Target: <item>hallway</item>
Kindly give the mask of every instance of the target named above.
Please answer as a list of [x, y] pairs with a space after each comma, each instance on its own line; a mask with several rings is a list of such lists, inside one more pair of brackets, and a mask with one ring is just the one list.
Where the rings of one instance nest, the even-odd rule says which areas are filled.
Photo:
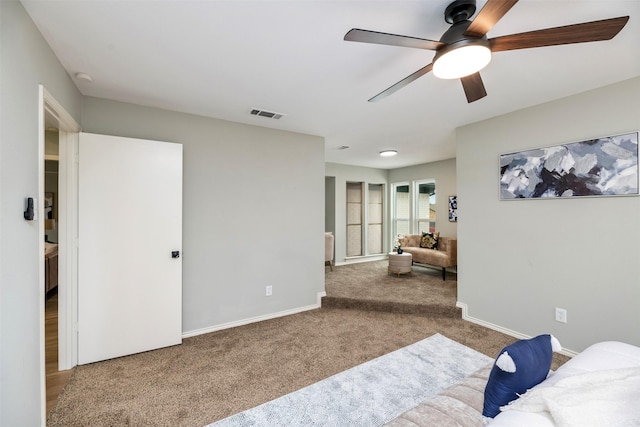
[[58, 295], [56, 290], [52, 290], [47, 299], [45, 305], [45, 340], [46, 402], [46, 411], [48, 415], [56, 403], [58, 397], [68, 382], [74, 369], [58, 371]]

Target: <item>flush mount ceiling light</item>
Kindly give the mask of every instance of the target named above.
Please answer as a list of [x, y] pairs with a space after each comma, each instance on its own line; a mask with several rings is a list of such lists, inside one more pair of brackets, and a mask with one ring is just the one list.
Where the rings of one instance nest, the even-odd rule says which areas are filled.
[[389, 157], [397, 155], [397, 151], [395, 150], [385, 150], [378, 153], [383, 157]]

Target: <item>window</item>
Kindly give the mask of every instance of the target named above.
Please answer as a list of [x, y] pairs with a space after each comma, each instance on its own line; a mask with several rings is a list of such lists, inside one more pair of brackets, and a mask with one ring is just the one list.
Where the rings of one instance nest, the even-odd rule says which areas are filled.
[[347, 251], [346, 256], [349, 257], [362, 255], [362, 183], [349, 183], [348, 181], [346, 190], [347, 194]]
[[435, 230], [436, 215], [435, 206], [436, 202], [435, 181], [431, 180], [427, 181], [416, 182], [417, 193], [416, 213], [417, 223], [416, 234], [419, 234], [423, 232], [434, 232]]
[[393, 203], [392, 212], [392, 224], [393, 228], [392, 233], [392, 242], [398, 235], [413, 234], [419, 234], [423, 232], [431, 232], [435, 231], [436, 223], [436, 184], [434, 179], [428, 180], [420, 180], [409, 183], [399, 183], [393, 184], [392, 203]]
[[411, 210], [410, 205], [410, 199], [409, 184], [396, 184], [394, 187], [394, 198], [393, 227], [393, 234], [394, 238], [398, 235], [410, 234], [410, 214]]
[[379, 254], [383, 252], [383, 184], [369, 184], [368, 189], [368, 208], [367, 215], [368, 219], [367, 238], [368, 254]]
[[359, 182], [347, 182], [347, 246], [346, 257], [352, 257], [363, 256], [383, 253], [384, 229], [384, 194], [385, 189], [383, 184], [370, 184]]

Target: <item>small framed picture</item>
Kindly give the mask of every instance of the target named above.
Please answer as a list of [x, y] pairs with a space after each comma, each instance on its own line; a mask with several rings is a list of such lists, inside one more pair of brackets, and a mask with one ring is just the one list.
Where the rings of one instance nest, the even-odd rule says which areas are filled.
[[452, 222], [457, 222], [457, 196], [453, 195], [455, 196], [449, 196], [448, 208], [449, 212], [449, 221]]

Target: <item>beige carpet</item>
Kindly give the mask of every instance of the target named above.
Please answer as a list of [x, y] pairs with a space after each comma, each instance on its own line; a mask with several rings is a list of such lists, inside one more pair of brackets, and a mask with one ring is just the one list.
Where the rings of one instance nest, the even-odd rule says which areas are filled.
[[[492, 357], [504, 346], [514, 341], [512, 337], [466, 322], [458, 317], [418, 315], [352, 309], [322, 308], [290, 316], [185, 339], [182, 345], [79, 367], [75, 371], [48, 419], [48, 426], [202, 426], [291, 392], [354, 366], [438, 333]], [[334, 272], [326, 271], [328, 296], [339, 293], [333, 286], [349, 275], [353, 281], [368, 282], [367, 288], [374, 294], [371, 282], [359, 279], [358, 269], [364, 277], [387, 266], [383, 262], [337, 267]], [[400, 290], [399, 284], [413, 280], [386, 275], [379, 285], [389, 290]], [[441, 285], [452, 290], [455, 285], [454, 275]], [[397, 294], [409, 294], [415, 290], [407, 289]], [[560, 357], [555, 362], [556, 366], [567, 359]], [[365, 296], [363, 290], [352, 299]], [[450, 296], [443, 299], [443, 304], [449, 304]]]
[[461, 317], [461, 310], [455, 307], [457, 299], [457, 288], [456, 275], [447, 271], [446, 281], [442, 281], [441, 270], [418, 266], [414, 266], [411, 274], [396, 275], [387, 273], [388, 261], [378, 261], [341, 266], [337, 269], [336, 274], [326, 274], [325, 286], [327, 295], [322, 302], [322, 307], [343, 308], [351, 308], [433, 316]]

